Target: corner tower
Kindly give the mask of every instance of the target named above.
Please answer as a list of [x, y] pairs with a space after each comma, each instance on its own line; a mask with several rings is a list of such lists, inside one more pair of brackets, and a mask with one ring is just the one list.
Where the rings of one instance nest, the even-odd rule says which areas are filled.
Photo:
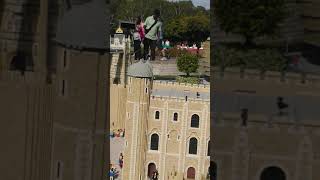
[[108, 89], [110, 68], [108, 42], [106, 35], [108, 28], [108, 23], [106, 20], [108, 7], [105, 0], [91, 0], [85, 3], [76, 4], [66, 11], [58, 23], [54, 49], [56, 66], [55, 75], [55, 94], [52, 136], [52, 175], [51, 179], [79, 179], [90, 180], [88, 179], [100, 180], [105, 179], [106, 166], [101, 162], [107, 162], [106, 144], [106, 140], [104, 136], [104, 131], [108, 126], [107, 121], [109, 117], [109, 87]]
[[128, 179], [140, 180], [145, 179], [146, 173], [145, 169], [145, 165], [147, 145], [147, 121], [149, 112], [150, 100], [150, 94], [152, 87], [152, 78], [153, 76], [152, 67], [149, 61], [145, 62], [141, 61], [132, 65], [128, 68], [128, 72], [127, 101], [127, 120], [125, 121], [126, 133], [127, 140], [124, 155], [124, 166], [123, 179]]

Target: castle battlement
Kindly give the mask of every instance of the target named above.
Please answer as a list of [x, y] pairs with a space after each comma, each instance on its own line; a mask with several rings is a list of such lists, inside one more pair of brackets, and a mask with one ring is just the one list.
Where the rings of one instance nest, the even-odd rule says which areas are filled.
[[272, 81], [281, 83], [286, 84], [306, 85], [306, 84], [315, 86], [320, 87], [320, 75], [311, 74], [305, 73], [294, 73], [290, 72], [284, 73], [272, 71], [268, 71], [264, 73], [260, 73], [262, 72], [258, 70], [249, 70], [249, 69], [241, 71], [241, 69], [239, 68], [226, 68], [225, 70], [221, 70], [221, 69], [217, 67], [213, 67], [212, 70], [214, 79], [219, 79], [240, 80], [251, 80]]
[[[283, 117], [273, 117], [271, 120], [269, 116], [263, 115], [253, 115], [247, 122], [247, 127], [242, 127], [244, 128], [249, 128], [264, 127], [268, 128], [275, 127], [296, 127], [315, 128], [319, 128], [320, 126], [320, 122], [316, 120], [305, 119], [300, 121], [296, 121], [287, 116]], [[219, 117], [214, 118], [214, 120], [212, 124], [214, 127], [222, 127], [220, 126], [227, 127], [225, 126], [234, 127], [241, 127], [241, 121], [242, 121], [240, 117], [235, 115], [236, 114], [226, 114], [228, 115], [223, 115]]]
[[209, 89], [210, 88], [210, 84], [206, 85], [207, 84], [197, 84], [183, 83], [168, 81], [160, 80], [156, 80], [152, 83], [155, 85], [162, 85], [174, 87], [182, 87], [197, 88]]
[[[185, 97], [177, 97], [167, 96], [151, 95], [151, 99], [154, 100], [170, 101], [181, 102], [181, 103], [186, 102], [186, 101]], [[188, 97], [187, 100], [187, 102], [198, 103], [210, 103], [210, 99], [204, 98], [200, 98]]]

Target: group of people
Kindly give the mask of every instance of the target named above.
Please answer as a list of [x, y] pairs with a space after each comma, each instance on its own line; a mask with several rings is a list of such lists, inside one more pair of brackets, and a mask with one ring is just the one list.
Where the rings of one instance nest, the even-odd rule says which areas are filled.
[[[147, 19], [143, 22], [141, 17], [138, 17], [135, 24], [135, 29], [133, 34], [134, 44], [135, 60], [143, 59], [147, 60], [149, 57], [149, 51], [151, 51], [151, 57], [150, 55], [151, 60], [155, 60], [155, 50], [160, 39], [162, 39], [162, 23], [160, 17], [160, 11], [157, 9], [155, 9], [153, 15], [146, 18]], [[141, 47], [142, 43], [143, 44], [143, 48], [144, 50], [142, 54]]]
[[183, 43], [177, 47], [179, 48], [177, 49], [203, 49], [203, 48], [198, 46], [198, 45], [194, 43], [191, 47], [189, 47], [185, 44]]
[[125, 129], [119, 129], [117, 130], [113, 130], [110, 134], [110, 136], [111, 138], [116, 137], [125, 137]]
[[116, 179], [119, 175], [119, 170], [118, 172], [115, 166], [114, 168], [111, 164], [111, 167], [109, 171], [109, 174], [110, 180], [112, 180]]
[[158, 180], [158, 175], [159, 175], [157, 170], [155, 170], [152, 175], [151, 178], [151, 180]]

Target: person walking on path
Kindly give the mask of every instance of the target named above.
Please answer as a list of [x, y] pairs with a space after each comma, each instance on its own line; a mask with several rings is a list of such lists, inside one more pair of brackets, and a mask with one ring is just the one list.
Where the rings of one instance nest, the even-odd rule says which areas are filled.
[[146, 18], [144, 27], [145, 29], [144, 48], [144, 58], [146, 61], [149, 53], [149, 50], [151, 50], [151, 60], [155, 60], [155, 51], [159, 34], [162, 30], [161, 31], [162, 26], [162, 22], [160, 22], [160, 11], [157, 9], [155, 9], [153, 15]]
[[124, 154], [120, 153], [119, 160], [119, 165], [122, 170], [123, 164], [123, 155]]
[[111, 168], [109, 172], [109, 174], [110, 180], [113, 180], [114, 178], [115, 173], [114, 172], [113, 168]]

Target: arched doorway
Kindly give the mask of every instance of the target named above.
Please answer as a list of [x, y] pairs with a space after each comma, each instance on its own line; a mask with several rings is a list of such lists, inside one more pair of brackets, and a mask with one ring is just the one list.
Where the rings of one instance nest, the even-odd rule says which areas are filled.
[[194, 180], [195, 179], [195, 175], [196, 171], [195, 173], [195, 168], [191, 167], [190, 166], [187, 170], [187, 180]]
[[153, 163], [149, 163], [148, 168], [148, 178], [151, 178], [153, 174], [156, 170], [156, 165]]
[[281, 168], [273, 166], [272, 166], [265, 168], [262, 172], [260, 178], [260, 180], [286, 180], [286, 176], [284, 172]]

